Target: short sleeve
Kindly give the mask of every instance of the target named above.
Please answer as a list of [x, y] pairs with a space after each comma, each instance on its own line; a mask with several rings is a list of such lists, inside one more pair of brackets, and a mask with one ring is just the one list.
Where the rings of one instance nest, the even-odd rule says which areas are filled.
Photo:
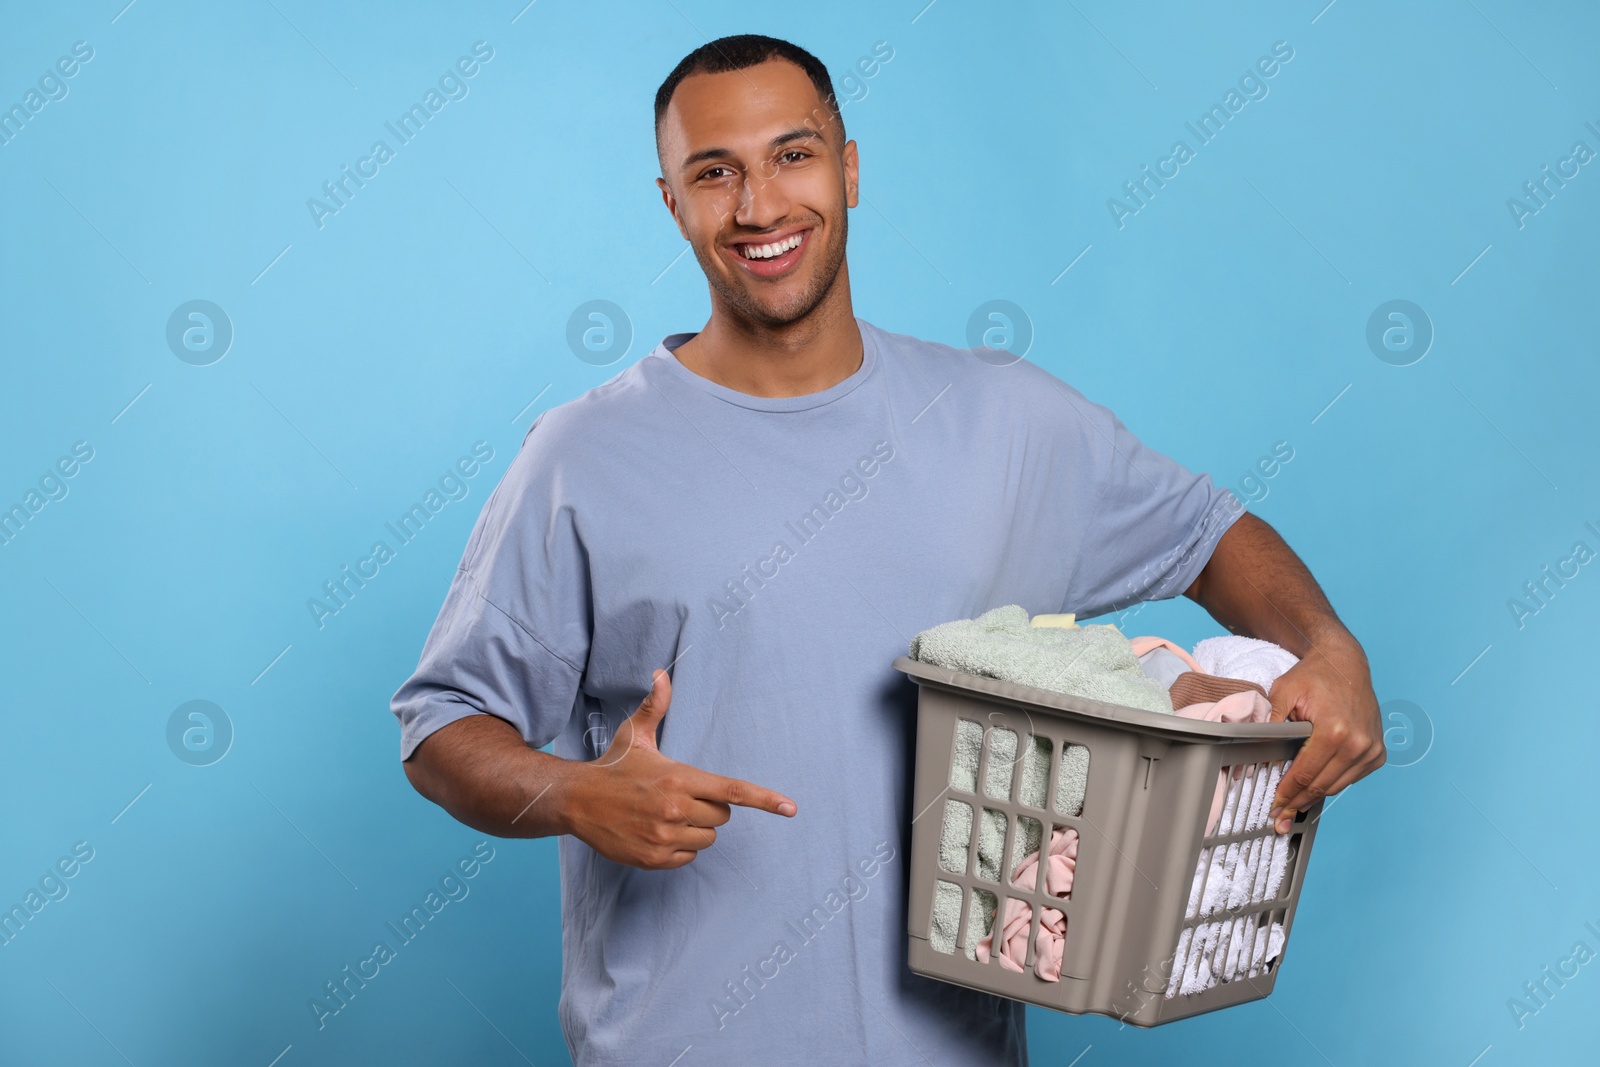
[[1095, 502], [1080, 533], [1077, 556], [1062, 610], [1090, 619], [1141, 601], [1168, 599], [1184, 592], [1205, 566], [1223, 533], [1242, 515], [1244, 507], [1228, 489], [1216, 486], [1207, 473], [1194, 473], [1170, 457], [1144, 445], [1108, 408], [1090, 402], [1069, 386], [1064, 388], [1079, 417], [1080, 445], [1100, 474], [1092, 490]]
[[445, 725], [472, 714], [489, 713], [512, 723], [531, 747], [542, 748], [555, 738], [572, 716], [588, 652], [590, 628], [587, 565], [571, 502], [561, 499], [559, 471], [537, 420], [519, 452], [480, 513], [441, 609], [424, 644], [417, 668], [394, 695], [390, 705], [401, 726], [401, 760], [408, 759], [422, 740]]

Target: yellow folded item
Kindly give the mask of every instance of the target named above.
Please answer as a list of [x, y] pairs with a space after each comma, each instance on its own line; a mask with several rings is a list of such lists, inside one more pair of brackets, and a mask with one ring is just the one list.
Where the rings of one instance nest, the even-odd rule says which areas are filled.
[[[1075, 613], [1067, 613], [1065, 614], [1042, 614], [1033, 616], [1028, 624], [1032, 627], [1047, 628], [1082, 628], [1075, 622]], [[1121, 634], [1114, 624], [1094, 624], [1102, 625], [1116, 633]]]

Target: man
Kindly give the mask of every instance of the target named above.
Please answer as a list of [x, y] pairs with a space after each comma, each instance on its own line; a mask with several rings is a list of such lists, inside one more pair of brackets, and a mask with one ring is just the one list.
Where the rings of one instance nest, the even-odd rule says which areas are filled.
[[479, 518], [415, 674], [394, 696], [406, 773], [418, 790], [471, 827], [508, 838], [560, 834], [563, 922], [561, 1024], [577, 1064], [989, 1064], [1026, 1062], [1023, 1005], [908, 971], [905, 902], [915, 687], [889, 665], [918, 630], [1005, 604], [1086, 617], [1183, 592], [1233, 630], [1277, 642], [1303, 658], [1271, 691], [1276, 715], [1312, 721], [1313, 734], [1276, 799], [1284, 819], [1382, 765], [1381, 729], [1365, 657], [1294, 553], [1228, 492], [1141, 444], [1113, 415], [1043, 370], [886, 332], [853, 316], [846, 253], [847, 211], [858, 199], [858, 146], [846, 139], [826, 69], [808, 52], [773, 38], [738, 35], [697, 48], [668, 76], [655, 101], [661, 196], [709, 281], [713, 314], [700, 333], [674, 335], [617, 377], [540, 416]]

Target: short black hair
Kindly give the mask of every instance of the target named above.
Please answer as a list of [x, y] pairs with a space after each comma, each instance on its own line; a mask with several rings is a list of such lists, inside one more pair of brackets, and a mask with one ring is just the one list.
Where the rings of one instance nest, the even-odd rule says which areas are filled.
[[721, 73], [745, 69], [773, 59], [786, 60], [800, 67], [810, 79], [838, 125], [841, 141], [845, 139], [841, 112], [829, 74], [824, 64], [811, 53], [789, 41], [756, 34], [741, 34], [719, 38], [697, 48], [683, 58], [658, 88], [654, 103], [655, 127], [659, 154], [661, 124], [676, 88], [688, 76], [700, 73]]

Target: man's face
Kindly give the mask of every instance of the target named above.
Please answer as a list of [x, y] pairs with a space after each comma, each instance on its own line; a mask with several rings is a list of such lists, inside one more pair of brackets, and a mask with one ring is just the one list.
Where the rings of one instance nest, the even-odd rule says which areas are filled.
[[717, 296], [739, 315], [768, 327], [787, 325], [809, 314], [830, 290], [845, 259], [848, 208], [857, 204], [857, 159], [855, 142], [842, 144], [837, 120], [800, 67], [781, 59], [736, 71], [693, 75], [681, 81], [663, 118], [661, 133], [662, 194]]

